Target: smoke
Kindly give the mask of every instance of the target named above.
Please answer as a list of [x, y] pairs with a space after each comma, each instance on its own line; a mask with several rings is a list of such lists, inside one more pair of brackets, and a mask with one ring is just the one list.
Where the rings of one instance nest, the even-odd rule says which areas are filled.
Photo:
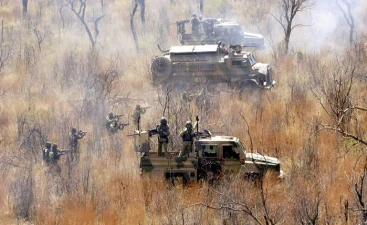
[[[290, 45], [295, 51], [308, 51], [317, 52], [325, 47], [328, 47], [337, 50], [343, 50], [342, 46], [347, 46], [349, 43], [349, 26], [344, 17], [342, 12], [337, 5], [335, 0], [324, 0], [322, 1], [316, 1], [312, 8], [307, 11], [298, 13], [295, 18], [294, 25], [299, 24], [305, 25], [294, 29], [292, 33]], [[348, 2], [350, 2], [355, 24], [355, 28], [354, 37], [357, 37], [357, 34], [364, 33], [366, 29], [363, 20], [366, 10], [366, 3], [359, 0], [353, 0]], [[346, 10], [346, 7], [339, 1], [341, 6]]]

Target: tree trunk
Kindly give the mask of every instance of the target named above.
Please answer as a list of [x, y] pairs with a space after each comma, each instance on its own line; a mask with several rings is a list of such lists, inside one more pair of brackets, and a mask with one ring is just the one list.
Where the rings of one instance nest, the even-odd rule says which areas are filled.
[[145, 19], [145, 0], [141, 0], [139, 1], [141, 12], [141, 20], [144, 25], [145, 25], [146, 20]]
[[136, 12], [138, 5], [137, 1], [135, 1], [133, 9], [131, 13], [130, 14], [130, 23], [131, 29], [135, 43], [136, 47], [136, 50], [139, 51], [138, 39], [137, 36], [134, 25], [134, 16]]
[[26, 15], [27, 13], [28, 4], [28, 0], [22, 0], [23, 10], [23, 15]]
[[199, 6], [200, 8], [200, 14], [203, 15], [203, 14], [204, 0], [200, 0]]
[[[350, 28], [349, 39], [349, 44], [352, 45], [354, 41], [353, 37], [354, 29], [354, 22], [350, 24]], [[352, 17], [351, 14], [350, 16]]]
[[292, 22], [290, 22], [292, 21], [288, 22], [287, 29], [285, 33], [285, 37], [284, 42], [285, 40], [284, 47], [284, 54], [288, 54], [289, 48], [289, 44], [291, 33], [291, 29], [292, 31], [291, 26]]

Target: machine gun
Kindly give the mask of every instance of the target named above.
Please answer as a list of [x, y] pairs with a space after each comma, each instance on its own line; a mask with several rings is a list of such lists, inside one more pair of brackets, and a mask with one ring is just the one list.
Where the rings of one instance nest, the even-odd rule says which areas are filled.
[[157, 127], [156, 129], [147, 130], [149, 134], [149, 138], [150, 137], [156, 134], [159, 134], [158, 129], [157, 131]]
[[134, 134], [129, 134], [126, 136], [137, 136], [141, 134], [142, 133], [148, 133], [149, 137], [153, 137], [152, 136], [160, 133], [156, 130], [158, 129], [150, 129], [152, 130], [148, 130], [140, 132], [139, 130], [135, 130]]
[[211, 138], [212, 135], [210, 131], [206, 130], [204, 130], [200, 132], [197, 131], [193, 133], [193, 136], [199, 139], [204, 138]]

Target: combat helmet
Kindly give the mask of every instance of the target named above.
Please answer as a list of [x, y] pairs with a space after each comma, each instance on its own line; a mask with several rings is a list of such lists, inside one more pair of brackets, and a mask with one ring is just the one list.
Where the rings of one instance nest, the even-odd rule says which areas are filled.
[[52, 149], [57, 149], [58, 145], [57, 147], [57, 144], [53, 144], [52, 147]]
[[113, 113], [111, 111], [108, 116], [109, 119], [113, 119]]
[[196, 13], [194, 13], [193, 12], [192, 17], [197, 17]]
[[51, 148], [51, 142], [46, 142], [46, 143], [45, 147], [49, 149]]
[[72, 128], [71, 130], [71, 134], [72, 132], [73, 134], [77, 132], [76, 128]]
[[164, 117], [162, 117], [160, 121], [160, 123], [165, 125], [166, 123], [167, 125], [167, 119]]
[[187, 129], [188, 128], [192, 128], [192, 122], [191, 121], [187, 121], [185, 125]]

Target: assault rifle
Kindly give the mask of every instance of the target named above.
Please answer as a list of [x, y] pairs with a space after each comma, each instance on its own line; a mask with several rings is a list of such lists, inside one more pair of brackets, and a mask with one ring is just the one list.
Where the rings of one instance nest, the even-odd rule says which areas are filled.
[[119, 118], [124, 114], [118, 114], [114, 116], [116, 117], [114, 118]]
[[64, 155], [70, 152], [71, 151], [67, 149], [63, 149], [59, 150], [59, 148], [57, 151], [58, 155]]
[[78, 133], [79, 134], [84, 136], [87, 132], [85, 131], [79, 130]]
[[124, 127], [129, 125], [129, 123], [120, 123], [118, 126], [118, 127], [120, 130], [124, 129]]

